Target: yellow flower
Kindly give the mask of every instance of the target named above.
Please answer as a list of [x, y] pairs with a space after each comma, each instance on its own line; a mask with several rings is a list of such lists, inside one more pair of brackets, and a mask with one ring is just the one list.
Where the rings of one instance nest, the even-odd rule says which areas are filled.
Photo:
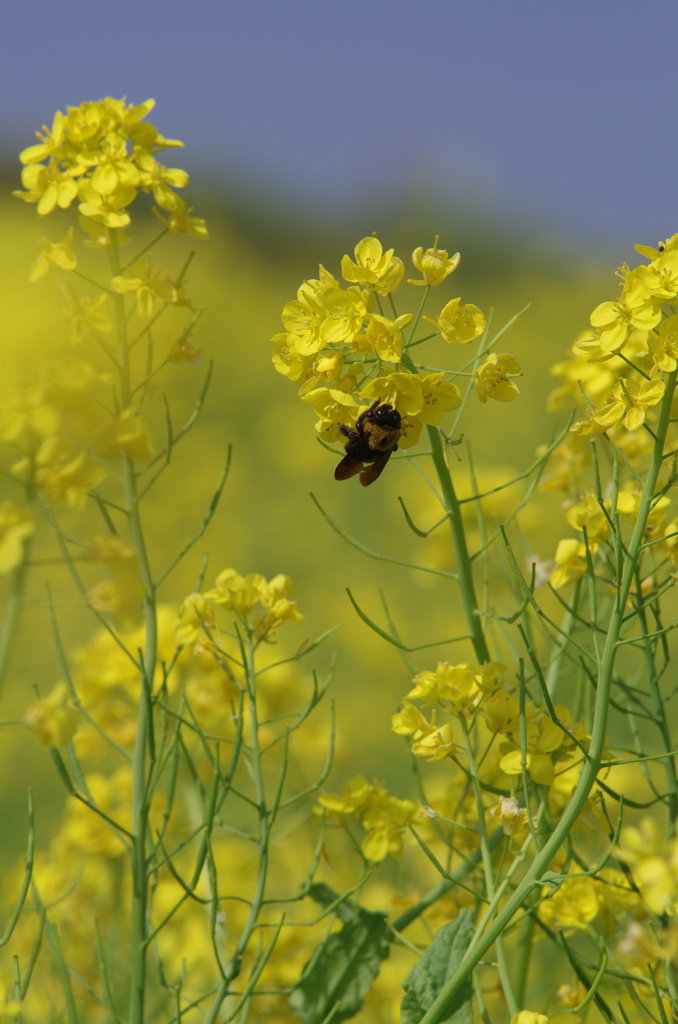
[[566, 878], [553, 895], [550, 895], [539, 904], [538, 915], [545, 923], [554, 929], [573, 928], [586, 931], [588, 923], [597, 916], [600, 908], [598, 889], [595, 880], [590, 877]]
[[[585, 544], [573, 538], [566, 538], [559, 541], [556, 551], [555, 558], [556, 565], [548, 580], [555, 589], [583, 576], [587, 568]], [[589, 545], [592, 554], [595, 545]]]
[[393, 363], [399, 363], [402, 354], [403, 344], [401, 330], [411, 322], [412, 314], [405, 314], [393, 320], [377, 314], [369, 314], [367, 326], [364, 337], [370, 349], [374, 350], [382, 361]]
[[445, 707], [457, 711], [465, 710], [473, 706], [481, 696], [490, 679], [495, 679], [506, 667], [497, 663], [488, 663], [482, 666], [465, 664], [450, 665], [446, 662], [438, 662], [435, 671], [422, 671], [413, 678], [414, 687], [407, 693], [406, 698], [414, 700], [421, 700], [430, 705], [442, 703]]
[[33, 264], [31, 268], [29, 279], [32, 283], [39, 280], [52, 265], [68, 271], [76, 269], [77, 261], [72, 246], [74, 228], [69, 228], [61, 242], [52, 242], [45, 240], [46, 244]]
[[412, 254], [412, 261], [415, 267], [422, 274], [423, 280], [410, 280], [409, 283], [417, 285], [426, 285], [435, 286], [440, 284], [458, 267], [460, 260], [460, 253], [456, 253], [450, 257], [447, 251], [433, 247], [425, 250], [419, 246]]
[[[102, 467], [91, 465], [87, 453], [81, 452], [71, 458], [59, 451], [57, 438], [49, 438], [41, 446], [35, 461], [35, 478], [38, 489], [51, 502], [62, 502], [72, 509], [82, 509], [90, 491], [96, 487], [105, 479], [106, 474]], [[17, 475], [22, 470], [18, 463], [15, 468]]]
[[678, 896], [678, 838], [669, 839], [661, 833], [654, 819], [645, 817], [638, 827], [629, 826], [622, 829], [617, 850], [617, 856], [631, 868], [633, 878], [645, 903], [654, 914], [661, 914], [674, 907]]
[[456, 749], [451, 724], [447, 722], [438, 726], [436, 719], [436, 711], [433, 711], [430, 722], [423, 718], [424, 724], [412, 734], [411, 745], [412, 753], [417, 757], [432, 761], [437, 761], [445, 758], [454, 756]]
[[21, 564], [24, 558], [25, 542], [35, 532], [35, 524], [31, 513], [8, 500], [0, 503], [0, 574], [6, 574], [11, 572]]
[[22, 169], [21, 180], [26, 191], [13, 191], [13, 195], [27, 202], [37, 203], [37, 213], [41, 216], [49, 214], [57, 207], [64, 209], [69, 207], [78, 194], [78, 186], [73, 179], [73, 172], [61, 169], [55, 160], [51, 160], [47, 166], [32, 163]]
[[634, 329], [643, 332], [649, 332], [659, 323], [662, 314], [656, 303], [649, 301], [639, 301], [636, 297], [623, 294], [617, 302], [606, 301], [598, 305], [591, 314], [590, 319], [592, 326], [598, 329], [600, 349], [605, 353], [616, 353], [622, 349]]
[[509, 377], [520, 374], [520, 367], [514, 356], [507, 354], [490, 353], [474, 373], [476, 392], [481, 402], [485, 402], [490, 398], [498, 401], [507, 402], [513, 400], [520, 391]]
[[154, 207], [153, 212], [159, 221], [171, 232], [202, 240], [210, 238], [205, 219], [192, 216], [193, 207], [179, 197], [175, 197], [176, 201], [175, 206], [164, 216]]
[[548, 1024], [548, 1016], [544, 1014], [527, 1010], [522, 1010], [511, 1018], [510, 1024]]
[[[525, 768], [535, 782], [544, 785], [551, 785], [555, 776], [553, 761], [549, 755], [563, 745], [565, 733], [551, 719], [544, 716], [539, 722], [527, 721], [526, 728]], [[499, 763], [500, 769], [508, 775], [519, 775], [522, 771], [522, 751], [517, 740], [509, 740], [500, 746], [503, 753]]]
[[446, 412], [458, 408], [461, 403], [461, 395], [457, 386], [453, 382], [443, 380], [445, 375], [442, 371], [426, 375], [421, 381], [423, 397], [423, 405], [418, 417], [423, 423], [430, 425], [439, 425], [442, 421]]
[[365, 237], [354, 248], [355, 262], [352, 261], [348, 255], [344, 255], [341, 262], [342, 275], [346, 281], [367, 286], [382, 296], [397, 289], [404, 272], [404, 266], [401, 260], [394, 256], [394, 250], [390, 249], [385, 252], [379, 240], [374, 237]]
[[289, 576], [282, 574], [278, 574], [270, 580], [265, 582], [261, 590], [260, 602], [266, 610], [266, 614], [258, 618], [255, 624], [255, 631], [257, 636], [270, 638], [272, 633], [284, 623], [289, 621], [298, 622], [303, 621], [303, 616], [298, 610], [296, 602], [291, 599], [293, 584]]
[[112, 329], [112, 321], [107, 312], [108, 296], [104, 293], [93, 299], [83, 296], [67, 308], [65, 313], [71, 340], [73, 344], [81, 343], [85, 336], [91, 332], [109, 333]]
[[417, 374], [401, 372], [395, 372], [388, 375], [370, 380], [363, 388], [360, 396], [373, 400], [378, 398], [380, 402], [392, 405], [404, 416], [417, 416], [421, 411], [424, 404], [423, 384], [422, 379]]
[[115, 446], [125, 452], [130, 458], [139, 460], [149, 458], [154, 452], [154, 445], [151, 435], [137, 414], [130, 407], [121, 411], [118, 417], [115, 432]]
[[172, 283], [169, 277], [161, 274], [151, 266], [150, 261], [139, 261], [126, 268], [123, 274], [113, 278], [111, 283], [114, 291], [123, 294], [135, 294], [138, 312], [140, 316], [150, 316], [153, 312], [157, 302], [170, 303], [173, 298], [173, 290]]
[[61, 746], [68, 742], [76, 732], [78, 721], [67, 687], [63, 681], [54, 686], [48, 695], [30, 706], [24, 717], [24, 722], [29, 729], [37, 734], [44, 746]]
[[266, 593], [267, 583], [264, 576], [258, 573], [252, 573], [242, 576], [230, 567], [220, 572], [216, 579], [214, 589], [206, 593], [205, 597], [217, 604], [242, 616], [246, 616], [257, 603], [261, 602]]
[[635, 430], [644, 423], [647, 410], [660, 402], [664, 394], [665, 386], [662, 380], [636, 380], [629, 378], [619, 380], [614, 386], [610, 399], [606, 405], [594, 414], [595, 421], [605, 429], [620, 421], [627, 430]]
[[609, 537], [610, 531], [608, 519], [595, 494], [589, 493], [580, 498], [580, 502], [571, 506], [567, 509], [566, 516], [567, 521], [571, 527], [582, 533], [585, 528], [589, 544], [603, 542]]
[[374, 789], [363, 776], [355, 776], [346, 785], [342, 795], [329, 793], [321, 794], [318, 799], [318, 810], [325, 810], [335, 815], [340, 816], [344, 815], [353, 816], [360, 813], [365, 808]]
[[649, 335], [648, 346], [654, 366], [657, 371], [672, 372], [678, 367], [678, 314], [674, 314], [662, 321], [657, 330]]
[[528, 818], [526, 809], [520, 806], [514, 797], [510, 797], [500, 796], [497, 804], [490, 809], [490, 814], [501, 823], [504, 834], [509, 835], [513, 835], [528, 824]]
[[293, 381], [304, 380], [312, 364], [313, 357], [301, 355], [293, 342], [294, 336], [286, 333], [278, 333], [271, 339], [274, 343], [275, 347], [272, 357], [273, 364], [277, 372]]
[[180, 645], [192, 645], [199, 641], [209, 645], [208, 634], [205, 632], [214, 626], [214, 600], [208, 595], [203, 595], [199, 593], [192, 593], [185, 598], [180, 607], [178, 621], [175, 627], [176, 642]]
[[436, 327], [447, 343], [467, 344], [484, 332], [486, 324], [485, 315], [473, 304], [461, 305], [461, 298], [454, 298], [443, 307], [439, 317], [434, 319], [427, 316], [423, 318]]
[[189, 175], [183, 170], [175, 168], [168, 168], [163, 165], [146, 149], [139, 147], [135, 153], [135, 162], [138, 169], [138, 180], [144, 191], [152, 193], [155, 201], [161, 209], [169, 211], [178, 210], [186, 205], [184, 200], [175, 193], [172, 189], [185, 187], [189, 181]]

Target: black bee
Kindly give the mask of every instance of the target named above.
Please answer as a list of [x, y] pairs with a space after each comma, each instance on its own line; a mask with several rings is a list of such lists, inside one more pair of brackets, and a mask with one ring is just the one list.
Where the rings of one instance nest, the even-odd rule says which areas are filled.
[[367, 486], [374, 482], [382, 472], [392, 452], [396, 451], [401, 433], [401, 416], [393, 406], [377, 401], [358, 417], [354, 429], [341, 424], [338, 429], [348, 438], [345, 448], [346, 454], [336, 468], [334, 476], [336, 480], [348, 479], [359, 472], [361, 485]]

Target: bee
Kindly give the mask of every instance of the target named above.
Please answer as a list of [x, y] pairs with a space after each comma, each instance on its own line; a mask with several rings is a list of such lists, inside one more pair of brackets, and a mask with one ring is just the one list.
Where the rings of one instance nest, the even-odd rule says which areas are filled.
[[401, 415], [392, 405], [376, 401], [358, 417], [354, 428], [339, 424], [340, 432], [348, 438], [345, 448], [346, 453], [335, 469], [335, 480], [346, 480], [359, 472], [361, 485], [367, 486], [376, 481], [386, 465], [392, 453], [397, 450], [401, 432]]

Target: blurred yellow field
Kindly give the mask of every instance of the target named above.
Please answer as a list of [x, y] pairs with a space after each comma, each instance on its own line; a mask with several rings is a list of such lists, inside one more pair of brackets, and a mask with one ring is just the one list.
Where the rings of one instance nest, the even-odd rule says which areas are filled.
[[[427, 1024], [445, 1019], [542, 1024], [573, 1008], [593, 1022], [623, 1019], [669, 1007], [674, 989], [676, 853], [670, 818], [678, 811], [671, 731], [670, 635], [675, 619], [676, 528], [669, 495], [675, 468], [677, 236], [640, 253], [646, 264], [622, 271], [622, 297], [608, 267], [562, 266], [545, 253], [523, 258], [504, 238], [416, 221], [416, 211], [352, 234], [308, 228], [287, 242], [270, 227], [275, 210], [239, 218], [217, 203], [194, 211], [178, 193], [188, 180], [155, 160], [167, 143], [144, 119], [151, 108], [110, 99], [71, 110], [24, 159], [23, 199], [4, 200], [0, 277], [5, 327], [0, 434], [3, 443], [0, 566], [7, 586], [3, 640], [4, 896], [18, 974], [5, 976], [5, 1019], [110, 1021], [349, 1019]], [[38, 859], [25, 858], [28, 789], [33, 792]], [[155, 216], [132, 203], [152, 194]]]

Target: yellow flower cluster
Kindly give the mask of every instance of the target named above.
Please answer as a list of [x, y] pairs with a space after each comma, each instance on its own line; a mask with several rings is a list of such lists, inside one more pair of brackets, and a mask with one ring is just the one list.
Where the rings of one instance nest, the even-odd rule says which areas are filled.
[[370, 784], [363, 776], [356, 776], [348, 782], [342, 794], [325, 793], [320, 796], [315, 810], [317, 814], [334, 816], [344, 825], [354, 819], [360, 821], [365, 832], [361, 845], [362, 852], [366, 859], [373, 862], [379, 862], [389, 854], [397, 857], [402, 852], [404, 831], [408, 824], [414, 821], [419, 810], [414, 803], [391, 796], [381, 784]]
[[667, 914], [674, 918], [678, 915], [678, 838], [669, 839], [662, 834], [655, 820], [648, 817], [642, 820], [638, 826], [629, 826], [622, 829], [616, 855], [629, 867], [634, 882], [646, 907], [655, 915]]
[[[585, 409], [585, 416], [571, 426], [571, 437], [558, 446], [541, 486], [568, 491], [579, 498], [567, 504], [567, 522], [582, 536], [559, 540], [549, 583], [557, 588], [581, 578], [586, 572], [589, 558], [602, 565], [602, 557], [594, 558], [601, 547], [611, 551], [609, 541], [612, 522], [617, 515], [635, 522], [641, 498], [634, 478], [620, 482], [615, 506], [582, 487], [583, 478], [589, 469], [591, 458], [588, 441], [605, 433], [632, 472], [652, 449], [657, 414], [669, 385], [673, 390], [678, 361], [678, 234], [656, 247], [635, 246], [650, 262], [632, 269], [627, 266], [620, 268], [621, 293], [617, 301], [604, 301], [593, 310], [590, 319], [592, 329], [581, 333], [572, 347], [569, 358], [556, 364], [551, 370], [560, 382], [547, 401], [551, 410], [565, 409], [573, 403]], [[664, 495], [652, 504], [646, 531], [647, 540], [653, 543], [657, 563], [662, 558], [676, 566], [676, 517], [671, 515], [669, 501]], [[677, 448], [675, 417], [668, 424], [665, 448], [668, 457]]]
[[[431, 761], [464, 758], [464, 747], [459, 744], [460, 733], [454, 721], [460, 716], [468, 722], [477, 721], [476, 714], [481, 713], [484, 726], [490, 736], [503, 736], [496, 748], [496, 771], [510, 778], [522, 775], [523, 767], [535, 783], [551, 786], [556, 779], [556, 769], [562, 776], [579, 756], [575, 740], [585, 745], [588, 741], [583, 725], [572, 725], [569, 710], [558, 705], [555, 709], [557, 721], [530, 700], [525, 701], [525, 729], [521, 737], [519, 698], [500, 683], [507, 665], [491, 662], [480, 665], [439, 663], [435, 670], [419, 672], [413, 679], [414, 685], [404, 699], [402, 709], [392, 717], [392, 731], [408, 737], [413, 755]], [[420, 710], [420, 706], [434, 708], [429, 718]], [[504, 807], [492, 813], [503, 822]], [[446, 716], [440, 724], [437, 719], [438, 715]]]
[[164, 149], [182, 146], [181, 142], [163, 137], [154, 126], [144, 120], [156, 103], [153, 99], [136, 106], [127, 104], [125, 100], [108, 97], [100, 101], [84, 103], [55, 114], [51, 127], [36, 133], [39, 142], [21, 152], [23, 189], [13, 194], [27, 202], [36, 203], [39, 215], [46, 215], [59, 208], [65, 209], [78, 200], [80, 214], [98, 224], [111, 228], [124, 228], [130, 221], [128, 209], [139, 193], [149, 193], [162, 213], [157, 215], [169, 230], [202, 238], [207, 236], [204, 221], [190, 216], [190, 207], [174, 190], [188, 185], [188, 174], [183, 170], [166, 167], [156, 159], [156, 154]]
[[574, 344], [571, 359], [557, 364], [553, 371], [563, 382], [559, 390], [550, 397], [552, 406], [561, 405], [564, 397], [570, 395], [580, 404], [586, 402], [588, 415], [571, 429], [576, 433], [586, 436], [603, 432], [620, 423], [626, 431], [635, 431], [644, 424], [650, 412], [662, 399], [665, 388], [665, 375], [678, 369], [678, 235], [674, 235], [655, 249], [644, 245], [635, 248], [651, 262], [632, 269], [625, 265], [619, 272], [622, 282], [619, 298], [600, 303], [589, 316], [592, 330], [582, 333]]
[[[180, 609], [176, 633], [177, 642], [183, 645], [190, 645], [198, 649], [213, 649], [215, 645], [213, 631], [216, 621], [216, 609], [220, 607], [233, 613], [241, 620], [257, 639], [272, 640], [277, 629], [286, 622], [298, 622], [303, 620], [303, 616], [298, 610], [296, 602], [291, 599], [293, 584], [288, 576], [279, 574], [269, 580], [257, 573], [251, 573], [244, 576], [229, 568], [222, 571], [217, 577], [213, 588], [203, 593], [193, 593], [185, 599]], [[264, 610], [250, 621], [250, 614], [257, 604]]]
[[627, 876], [622, 871], [611, 868], [604, 868], [595, 876], [577, 875], [566, 878], [553, 893], [548, 888], [543, 891], [544, 899], [540, 902], [538, 912], [540, 919], [553, 929], [573, 929], [586, 931], [590, 922], [600, 915], [605, 915], [612, 920], [622, 912], [636, 909], [639, 903], [638, 896], [632, 887]]
[[[414, 332], [422, 318], [436, 328], [433, 337], [441, 337], [449, 344], [465, 345], [484, 334], [486, 322], [481, 310], [456, 298], [448, 301], [437, 318], [415, 316], [411, 313], [397, 314], [392, 296], [404, 279], [404, 263], [391, 249], [385, 250], [377, 237], [365, 237], [354, 248], [354, 259], [345, 254], [340, 265], [346, 288], [322, 265], [317, 278], [304, 281], [293, 300], [285, 304], [281, 315], [284, 331], [274, 336], [273, 364], [279, 373], [298, 384], [301, 399], [312, 406], [317, 416], [316, 430], [326, 442], [341, 440], [340, 425], [353, 422], [375, 400], [393, 406], [403, 418], [400, 446], [407, 448], [415, 443], [423, 425], [438, 426], [447, 412], [460, 406], [462, 396], [450, 370], [419, 373], [410, 355]], [[473, 380], [479, 400], [510, 401], [518, 393], [512, 378], [521, 372], [513, 356], [490, 353], [475, 369]], [[452, 255], [436, 246], [424, 250], [421, 246], [412, 253], [412, 263], [422, 276], [408, 283], [429, 288], [440, 285], [458, 268], [460, 253]], [[388, 296], [388, 316], [383, 306]]]

